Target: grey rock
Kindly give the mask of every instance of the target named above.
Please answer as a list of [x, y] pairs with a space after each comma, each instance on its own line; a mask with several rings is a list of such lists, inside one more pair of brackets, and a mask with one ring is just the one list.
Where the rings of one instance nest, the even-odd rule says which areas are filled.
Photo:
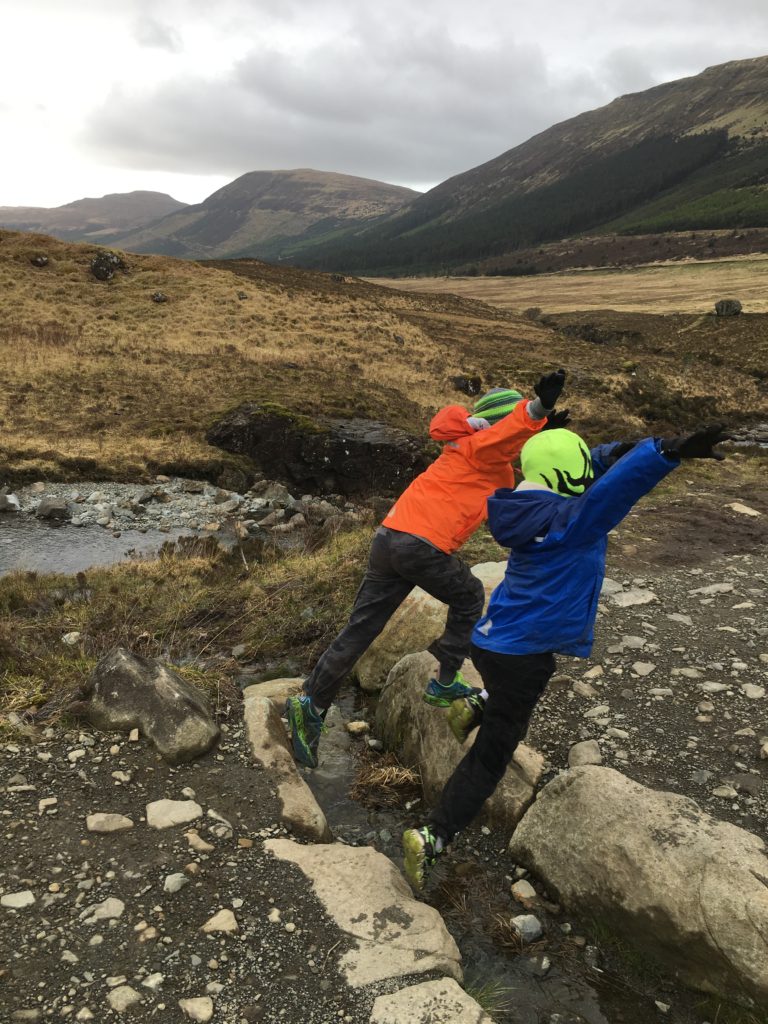
[[45, 497], [40, 502], [35, 513], [38, 518], [56, 521], [66, 521], [70, 519], [70, 514], [68, 503], [62, 499], [51, 497]]
[[173, 671], [155, 660], [137, 656], [122, 648], [118, 648], [100, 660], [86, 686], [84, 694], [88, 699], [87, 717], [97, 727], [107, 731], [117, 730], [127, 732], [137, 727], [154, 745], [164, 759], [170, 763], [186, 762], [208, 751], [218, 738], [219, 731], [202, 694]]
[[543, 929], [541, 923], [535, 915], [529, 914], [514, 916], [511, 920], [517, 931], [523, 944], [529, 944], [537, 941], [543, 936]]
[[570, 748], [568, 756], [569, 767], [573, 768], [585, 765], [598, 765], [602, 764], [603, 759], [598, 740], [590, 739], [575, 744]]
[[715, 312], [718, 317], [725, 317], [738, 316], [743, 311], [742, 303], [736, 299], [720, 299], [715, 304]]

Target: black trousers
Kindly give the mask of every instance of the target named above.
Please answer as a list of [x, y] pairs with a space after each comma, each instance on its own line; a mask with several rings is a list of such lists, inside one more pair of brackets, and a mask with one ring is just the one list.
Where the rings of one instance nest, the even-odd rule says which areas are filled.
[[356, 597], [348, 624], [325, 651], [304, 683], [304, 690], [319, 708], [325, 709], [332, 703], [346, 675], [382, 630], [395, 611], [414, 587], [418, 586], [449, 606], [444, 633], [428, 647], [445, 671], [457, 671], [468, 655], [472, 628], [481, 615], [484, 603], [484, 587], [459, 558], [439, 551], [413, 535], [380, 527], [373, 540], [366, 572]]
[[524, 738], [533, 711], [555, 669], [555, 657], [550, 653], [523, 655], [503, 654], [482, 649], [472, 644], [471, 656], [489, 694], [474, 743], [444, 787], [437, 806], [429, 817], [430, 825], [446, 842], [472, 822], [503, 777], [519, 742]]

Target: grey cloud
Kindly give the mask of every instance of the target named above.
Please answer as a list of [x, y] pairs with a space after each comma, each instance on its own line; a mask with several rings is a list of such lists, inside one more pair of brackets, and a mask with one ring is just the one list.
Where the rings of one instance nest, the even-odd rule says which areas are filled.
[[163, 24], [150, 17], [143, 17], [136, 22], [134, 28], [134, 37], [141, 46], [159, 48], [176, 54], [182, 50], [182, 42], [180, 34], [171, 26]]

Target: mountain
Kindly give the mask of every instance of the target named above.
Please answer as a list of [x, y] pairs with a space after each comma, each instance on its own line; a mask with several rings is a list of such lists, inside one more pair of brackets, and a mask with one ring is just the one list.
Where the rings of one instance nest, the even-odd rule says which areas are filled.
[[304, 246], [331, 238], [339, 232], [393, 212], [420, 194], [407, 188], [342, 174], [303, 169], [291, 170], [257, 171], [245, 174], [211, 195], [202, 203], [171, 214], [155, 224], [124, 235], [117, 241], [121, 247], [130, 251], [196, 258], [253, 257], [275, 261], [301, 252]]
[[650, 233], [662, 231], [768, 226], [768, 56], [711, 67], [699, 75], [621, 97], [606, 106], [558, 124], [485, 164], [449, 179], [382, 221], [299, 254], [294, 261], [306, 266], [372, 273], [408, 273], [439, 270], [509, 253], [521, 248], [588, 232]]
[[106, 195], [100, 198], [86, 198], [55, 208], [21, 207], [0, 207], [0, 226], [14, 230], [48, 234], [65, 241], [97, 241], [101, 243], [111, 242], [118, 235], [137, 228], [184, 208], [184, 204], [163, 193], [148, 191], [134, 191]]

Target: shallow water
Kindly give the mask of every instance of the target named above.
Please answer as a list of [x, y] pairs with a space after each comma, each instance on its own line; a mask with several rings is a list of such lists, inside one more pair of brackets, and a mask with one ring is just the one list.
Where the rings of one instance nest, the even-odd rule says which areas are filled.
[[74, 574], [98, 566], [106, 566], [135, 558], [151, 558], [157, 555], [161, 547], [191, 533], [187, 530], [175, 530], [165, 533], [158, 531], [123, 531], [119, 539], [100, 527], [74, 527], [68, 524], [56, 526], [22, 514], [0, 513], [0, 576], [16, 569], [46, 573]]

